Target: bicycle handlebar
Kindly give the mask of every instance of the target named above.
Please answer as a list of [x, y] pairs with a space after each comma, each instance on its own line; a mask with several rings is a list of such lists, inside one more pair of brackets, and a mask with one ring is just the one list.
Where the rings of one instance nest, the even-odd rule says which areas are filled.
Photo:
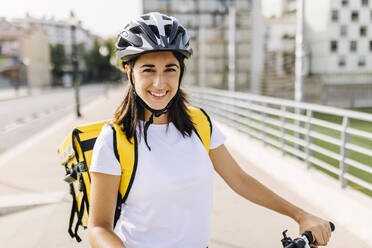
[[[308, 240], [309, 244], [313, 244], [315, 241], [314, 237], [313, 237], [312, 233], [307, 231], [308, 232], [306, 232], [303, 234], [302, 235], [306, 236], [307, 240]], [[335, 227], [333, 223], [331, 222], [329, 222], [331, 229], [332, 233], [335, 229]]]
[[[313, 244], [314, 244], [316, 240], [314, 238], [311, 232], [308, 231], [303, 233], [300, 238], [296, 238], [293, 240], [289, 237], [286, 236], [286, 232], [289, 230], [285, 230], [283, 233], [283, 237], [284, 237], [281, 241], [283, 245], [284, 248], [304, 248], [311, 247], [308, 245]], [[335, 229], [335, 225], [331, 222], [329, 222], [332, 233]]]

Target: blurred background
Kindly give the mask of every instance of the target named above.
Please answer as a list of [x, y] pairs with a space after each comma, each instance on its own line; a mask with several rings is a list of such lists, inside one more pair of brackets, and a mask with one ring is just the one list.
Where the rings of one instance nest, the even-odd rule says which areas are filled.
[[113, 46], [117, 33], [132, 18], [143, 12], [159, 11], [175, 16], [188, 29], [191, 36], [194, 55], [188, 65], [188, 73], [185, 79], [185, 84], [196, 85], [222, 89], [228, 89], [287, 99], [295, 99], [295, 69], [296, 53], [296, 24], [303, 20], [302, 39], [298, 45], [303, 51], [301, 57], [303, 80], [302, 101], [349, 108], [363, 108], [372, 107], [372, 19], [371, 0], [320, 0], [306, 1], [301, 19], [297, 14], [297, 4], [295, 0], [266, 0], [260, 1], [238, 0], [173, 0], [139, 0], [130, 2], [108, 1], [93, 4], [87, 1], [67, 1], [55, 3], [51, 6], [42, 0], [30, 1], [15, 0], [6, 2], [0, 11], [0, 89], [67, 87], [73, 86], [74, 63], [73, 56], [77, 58], [79, 80], [81, 84], [93, 83], [114, 82], [121, 78], [121, 74], [117, 69]]

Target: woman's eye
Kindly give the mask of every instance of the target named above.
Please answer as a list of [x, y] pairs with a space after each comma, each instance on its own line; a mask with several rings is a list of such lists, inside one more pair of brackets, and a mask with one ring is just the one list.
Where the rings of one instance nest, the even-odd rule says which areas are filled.
[[175, 69], [171, 68], [170, 68], [165, 71], [170, 72], [177, 71]]
[[143, 72], [153, 72], [155, 70], [150, 69], [147, 69], [143, 70]]

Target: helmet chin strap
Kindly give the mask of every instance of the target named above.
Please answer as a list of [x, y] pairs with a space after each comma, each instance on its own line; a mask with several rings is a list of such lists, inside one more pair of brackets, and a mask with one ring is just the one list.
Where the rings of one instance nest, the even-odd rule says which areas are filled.
[[181, 73], [177, 91], [175, 95], [168, 103], [166, 107], [160, 110], [156, 110], [152, 108], [141, 99], [138, 95], [134, 86], [132, 78], [132, 70], [130, 73], [130, 82], [133, 88], [134, 92], [135, 101], [141, 105], [143, 107], [147, 109], [152, 113], [150, 117], [149, 121], [145, 122], [144, 131], [144, 137], [146, 145], [151, 152], [151, 149], [147, 141], [147, 132], [150, 125], [153, 124], [153, 117], [159, 117], [163, 114], [167, 113], [170, 108], [174, 102], [176, 97], [178, 94], [180, 86], [182, 74], [182, 71]]

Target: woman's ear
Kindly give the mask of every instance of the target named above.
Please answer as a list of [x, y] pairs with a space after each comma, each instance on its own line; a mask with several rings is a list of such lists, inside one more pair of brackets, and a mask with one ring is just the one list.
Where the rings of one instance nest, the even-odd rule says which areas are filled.
[[124, 68], [127, 74], [128, 78], [130, 77], [130, 72], [131, 70], [128, 64], [125, 64]]

